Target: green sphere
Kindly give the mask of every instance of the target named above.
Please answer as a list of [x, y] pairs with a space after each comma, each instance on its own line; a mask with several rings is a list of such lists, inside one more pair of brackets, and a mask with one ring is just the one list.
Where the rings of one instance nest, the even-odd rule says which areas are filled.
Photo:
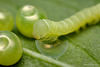
[[31, 5], [26, 5], [22, 7], [18, 12], [16, 18], [16, 24], [20, 32], [21, 33], [25, 36], [31, 38], [33, 38], [33, 27], [35, 22], [40, 19], [45, 19], [46, 17], [44, 13], [42, 13], [44, 12], [35, 7]]
[[22, 50], [22, 45], [19, 38], [13, 33], [9, 31], [0, 31], [0, 65], [8, 66], [11, 65], [16, 64], [14, 63], [18, 62], [22, 55], [23, 49]]
[[13, 16], [8, 10], [1, 8], [0, 9], [0, 31], [4, 30], [11, 31], [12, 31], [14, 24], [14, 20]]

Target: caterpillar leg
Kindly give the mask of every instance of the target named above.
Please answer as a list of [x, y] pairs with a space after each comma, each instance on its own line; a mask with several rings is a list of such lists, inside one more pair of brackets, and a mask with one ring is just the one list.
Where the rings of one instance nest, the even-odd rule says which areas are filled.
[[[71, 33], [75, 31], [77, 33], [78, 33], [80, 28], [84, 29], [86, 28], [86, 24], [92, 25], [98, 23], [98, 22], [100, 18], [100, 4], [89, 8], [87, 8], [83, 10], [68, 18], [67, 18], [64, 20], [57, 22], [58, 23], [45, 19], [39, 21], [34, 24], [34, 33], [33, 33], [35, 38], [38, 39], [42, 40], [40, 41], [35, 41], [36, 43], [36, 45], [38, 49], [42, 54], [53, 57], [57, 57], [63, 55], [61, 54], [65, 52], [67, 47], [66, 44], [68, 45], [68, 42], [66, 41], [58, 41], [57, 39], [59, 36]], [[46, 43], [43, 41], [48, 41], [52, 43]]]
[[86, 29], [86, 25], [85, 25], [81, 27], [83, 30]]
[[80, 32], [80, 31], [79, 29], [74, 32], [78, 33]]
[[98, 23], [99, 21], [99, 19], [95, 19], [97, 20], [93, 20], [92, 23], [88, 23], [89, 26], [90, 24], [90, 26]]

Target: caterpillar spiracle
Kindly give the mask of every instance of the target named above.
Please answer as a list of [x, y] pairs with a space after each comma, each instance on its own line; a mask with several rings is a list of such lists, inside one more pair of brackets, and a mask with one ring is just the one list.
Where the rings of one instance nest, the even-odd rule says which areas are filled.
[[86, 25], [87, 24], [91, 25], [94, 24], [98, 23], [100, 16], [100, 4], [95, 5], [97, 6], [93, 6], [89, 8], [86, 8], [82, 10], [74, 15], [61, 21], [57, 22], [51, 21], [47, 19], [43, 19], [38, 21], [34, 24], [34, 30], [33, 34], [36, 39], [39, 39], [43, 41], [47, 40], [51, 41], [50, 40], [56, 41], [59, 36], [71, 33], [75, 31], [77, 31], [81, 28], [79, 27], [83, 27], [83, 29]]

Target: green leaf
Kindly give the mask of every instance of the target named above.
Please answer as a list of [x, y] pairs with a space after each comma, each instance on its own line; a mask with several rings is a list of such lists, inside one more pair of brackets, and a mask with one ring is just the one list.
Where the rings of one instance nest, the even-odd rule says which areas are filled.
[[[19, 32], [16, 27], [16, 23], [13, 32], [18, 35], [18, 36], [21, 40], [22, 44], [25, 49], [29, 50], [30, 54], [32, 51], [34, 53], [31, 54], [30, 55], [24, 52], [22, 57], [19, 62], [12, 66], [10, 67], [56, 67], [65, 65], [69, 65], [77, 67], [100, 67], [100, 24], [99, 24], [92, 26], [88, 27], [84, 30], [80, 30], [80, 33], [76, 34], [77, 33], [74, 33], [64, 36], [61, 37], [70, 42], [70, 44], [67, 50], [60, 58], [56, 59], [49, 59], [49, 57], [43, 58], [41, 57], [44, 57], [37, 49], [34, 42], [36, 40], [34, 39], [30, 39], [25, 37], [21, 34]], [[47, 15], [48, 19], [56, 21], [62, 20], [68, 17], [69, 17], [79, 11], [83, 9], [84, 8], [89, 7], [95, 5], [100, 2], [100, 0], [0, 0], [0, 7], [3, 7], [9, 10], [13, 13], [14, 17], [16, 17], [16, 14], [19, 8], [27, 4], [32, 4], [39, 7], [43, 9]], [[35, 51], [36, 55], [34, 54]], [[48, 59], [50, 60], [45, 60]], [[2, 67], [1, 65], [0, 67]]]

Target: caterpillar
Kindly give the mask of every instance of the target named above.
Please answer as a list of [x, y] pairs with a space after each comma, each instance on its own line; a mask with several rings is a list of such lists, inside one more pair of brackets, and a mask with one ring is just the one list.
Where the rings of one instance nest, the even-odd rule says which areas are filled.
[[42, 41], [53, 41], [57, 40], [57, 39], [59, 36], [71, 33], [75, 31], [77, 32], [81, 27], [84, 28], [85, 28], [86, 24], [92, 25], [98, 23], [100, 16], [100, 4], [95, 5], [97, 6], [93, 6], [89, 8], [86, 8], [82, 10], [74, 15], [61, 21], [57, 22], [52, 21], [47, 19], [43, 19], [38, 21], [34, 24], [34, 28], [32, 29], [34, 29], [33, 34], [34, 38], [38, 39]]

